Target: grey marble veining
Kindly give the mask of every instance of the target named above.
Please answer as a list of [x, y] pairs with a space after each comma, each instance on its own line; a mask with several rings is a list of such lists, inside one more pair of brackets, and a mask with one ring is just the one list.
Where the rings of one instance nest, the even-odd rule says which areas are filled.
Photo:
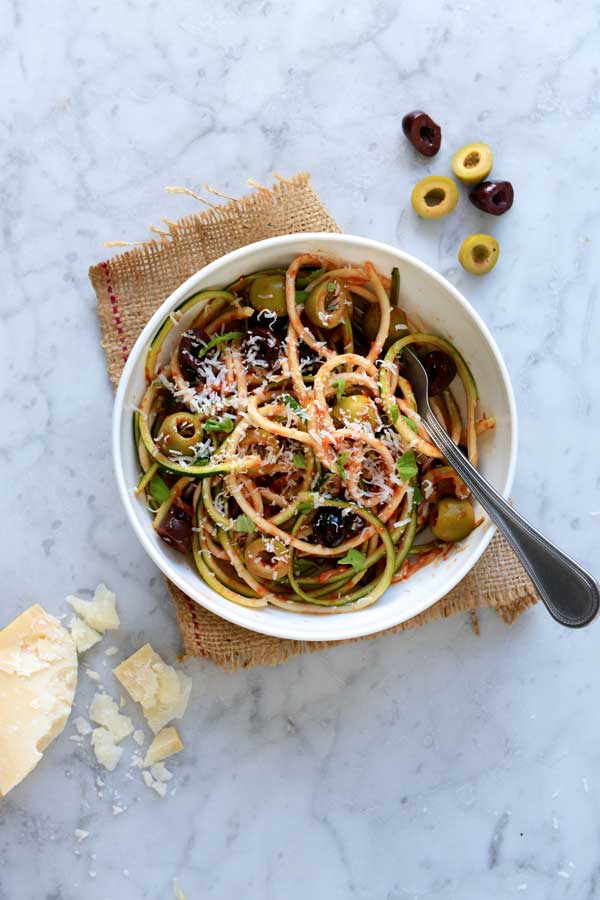
[[[491, 327], [509, 366], [518, 398], [521, 438], [514, 500], [552, 537], [599, 574], [600, 508], [600, 301], [598, 296], [599, 194], [596, 170], [600, 139], [599, 4], [590, 0], [427, 3], [381, 2], [112, 2], [5, 0], [0, 24], [1, 359], [2, 623], [34, 599], [62, 613], [66, 594], [106, 580], [118, 593], [123, 623], [114, 660], [90, 650], [89, 662], [113, 690], [109, 665], [148, 638], [171, 661], [179, 648], [176, 626], [160, 577], [144, 556], [125, 520], [112, 478], [108, 431], [111, 403], [87, 267], [105, 254], [104, 239], [144, 239], [147, 225], [191, 211], [194, 201], [161, 193], [164, 185], [209, 183], [239, 196], [249, 176], [268, 182], [271, 171], [311, 170], [317, 189], [343, 228], [397, 244], [435, 266], [468, 296]], [[120, 768], [112, 777], [96, 770], [68, 727], [33, 775], [0, 804], [0, 900], [164, 900], [177, 880], [189, 900], [345, 898], [364, 900], [485, 900], [599, 898], [600, 758], [598, 627], [581, 634], [561, 630], [539, 609], [525, 616], [509, 631], [492, 613], [481, 615], [482, 637], [477, 640], [463, 618], [305, 658], [274, 669], [228, 675], [195, 660], [185, 666], [195, 679], [191, 706], [182, 728], [187, 750], [172, 765], [176, 793], [163, 801]], [[407, 204], [411, 185], [425, 173], [447, 173], [452, 149], [477, 138], [494, 145], [496, 175], [513, 180], [517, 202], [507, 217], [491, 221], [464, 201], [452, 218], [435, 223], [418, 221]], [[444, 127], [444, 148], [434, 162], [417, 161], [401, 134], [401, 116], [414, 106], [426, 108]], [[477, 280], [460, 269], [455, 255], [463, 236], [488, 229], [501, 241], [501, 261], [490, 277]], [[95, 686], [82, 672], [75, 712], [84, 713]], [[91, 834], [79, 844], [73, 835], [77, 827]], [[114, 817], [113, 803], [128, 809]]]

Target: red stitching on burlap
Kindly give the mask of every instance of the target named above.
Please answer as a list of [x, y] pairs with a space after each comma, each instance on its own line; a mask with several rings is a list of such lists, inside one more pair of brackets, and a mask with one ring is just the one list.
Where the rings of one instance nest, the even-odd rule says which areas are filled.
[[122, 327], [122, 321], [118, 301], [111, 284], [109, 266], [109, 262], [102, 262], [102, 266], [104, 270], [106, 278], [106, 284], [114, 319], [121, 344], [123, 362], [126, 362], [128, 357], [128, 348], [124, 338], [124, 331]]

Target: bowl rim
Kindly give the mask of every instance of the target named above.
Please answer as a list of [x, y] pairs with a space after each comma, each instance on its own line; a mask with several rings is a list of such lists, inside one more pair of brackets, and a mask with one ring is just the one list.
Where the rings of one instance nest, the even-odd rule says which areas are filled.
[[284, 619], [275, 619], [267, 615], [258, 623], [247, 622], [248, 609], [221, 598], [217, 600], [202, 590], [204, 583], [197, 574], [198, 588], [189, 584], [171, 565], [170, 561], [156, 551], [134, 510], [134, 500], [130, 485], [126, 483], [121, 446], [121, 424], [129, 382], [150, 339], [173, 307], [177, 306], [194, 287], [200, 278], [204, 279], [228, 263], [234, 263], [257, 249], [279, 249], [302, 240], [332, 245], [333, 252], [337, 242], [346, 241], [365, 250], [365, 256], [372, 250], [389, 253], [419, 269], [452, 295], [486, 341], [494, 358], [507, 397], [510, 448], [505, 483], [499, 490], [506, 497], [512, 488], [516, 467], [518, 440], [518, 421], [514, 393], [507, 367], [494, 338], [480, 315], [457, 288], [433, 268], [416, 257], [387, 243], [358, 235], [326, 232], [298, 232], [265, 239], [243, 246], [220, 257], [194, 273], [166, 298], [147, 323], [132, 347], [120, 377], [113, 405], [112, 430], [112, 445], [113, 467], [119, 493], [129, 521], [144, 550], [160, 571], [191, 599], [222, 618], [254, 632], [285, 639], [314, 641], [347, 640], [381, 632], [400, 624], [429, 609], [450, 592], [473, 568], [487, 548], [497, 529], [489, 520], [483, 526], [484, 532], [477, 546], [468, 557], [458, 563], [442, 589], [435, 590], [417, 607], [412, 607], [410, 616], [403, 615], [402, 604], [392, 605], [388, 615], [375, 622], [356, 614], [314, 617], [316, 622], [327, 622], [331, 633], [308, 636], [303, 628], [301, 635], [294, 627], [299, 618], [292, 614]]

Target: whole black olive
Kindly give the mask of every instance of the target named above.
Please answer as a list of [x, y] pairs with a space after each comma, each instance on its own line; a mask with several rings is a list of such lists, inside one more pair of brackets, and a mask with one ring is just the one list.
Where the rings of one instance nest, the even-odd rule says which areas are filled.
[[421, 362], [428, 373], [429, 388], [428, 392], [430, 396], [435, 396], [445, 390], [455, 378], [457, 370], [453, 359], [441, 350], [434, 350], [421, 357]]
[[500, 216], [510, 209], [513, 204], [514, 196], [514, 191], [512, 185], [509, 181], [484, 181], [472, 189], [469, 195], [470, 201], [479, 209], [491, 215]]
[[430, 118], [426, 113], [421, 110], [415, 110], [408, 113], [403, 117], [402, 124], [403, 131], [405, 135], [417, 151], [423, 156], [430, 157], [436, 155], [440, 148], [442, 135], [441, 127]]
[[180, 341], [178, 355], [178, 360], [181, 371], [185, 379], [192, 384], [198, 381], [200, 374], [199, 370], [201, 363], [198, 359], [199, 354], [209, 339], [204, 331], [198, 328], [192, 328], [184, 333]]
[[353, 534], [361, 525], [361, 519], [353, 514], [345, 513], [345, 508], [333, 507], [319, 507], [312, 520], [313, 535], [318, 542], [329, 548], [334, 548], [339, 546]]
[[172, 504], [167, 513], [156, 529], [162, 540], [180, 552], [186, 554], [190, 552], [192, 548], [192, 507], [181, 498], [177, 497]]
[[281, 349], [281, 343], [279, 337], [268, 328], [262, 327], [254, 327], [249, 329], [242, 344], [241, 350], [249, 365], [261, 368], [272, 368], [279, 358]]

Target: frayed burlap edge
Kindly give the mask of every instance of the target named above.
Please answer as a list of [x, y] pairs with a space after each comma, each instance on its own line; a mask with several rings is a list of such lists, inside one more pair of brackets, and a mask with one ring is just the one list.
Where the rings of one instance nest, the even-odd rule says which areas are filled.
[[[280, 178], [272, 188], [259, 187], [255, 193], [173, 222], [167, 221], [160, 238], [143, 242], [134, 249], [91, 267], [89, 274], [98, 299], [98, 309], [109, 376], [116, 386], [129, 352], [141, 330], [158, 306], [187, 278], [208, 263], [233, 250], [259, 240], [286, 233], [316, 231], [340, 232], [338, 226], [319, 200], [306, 172], [287, 179]], [[209, 659], [229, 671], [259, 665], [278, 664], [293, 656], [324, 649], [342, 642], [304, 642], [283, 640], [248, 631], [217, 616], [195, 603], [173, 585], [167, 582], [175, 606], [185, 653]], [[465, 579], [445, 598], [423, 613], [388, 631], [403, 631], [462, 612], [470, 613], [477, 631], [476, 609], [495, 608], [507, 625], [537, 600], [535, 590], [504, 539], [496, 534], [485, 554]]]

